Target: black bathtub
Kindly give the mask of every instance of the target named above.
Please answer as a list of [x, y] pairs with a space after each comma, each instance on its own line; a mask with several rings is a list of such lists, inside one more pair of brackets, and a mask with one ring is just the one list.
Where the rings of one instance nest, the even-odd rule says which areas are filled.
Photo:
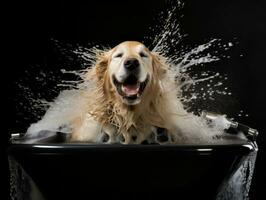
[[180, 199], [247, 199], [256, 157], [257, 148], [256, 142], [248, 139], [235, 139], [213, 145], [117, 145], [110, 145], [106, 144], [100, 145], [69, 143], [64, 143], [64, 133], [50, 133], [41, 138], [31, 140], [21, 137], [13, 139], [8, 150], [11, 176], [11, 196], [16, 199], [45, 199], [49, 200], [58, 199]]

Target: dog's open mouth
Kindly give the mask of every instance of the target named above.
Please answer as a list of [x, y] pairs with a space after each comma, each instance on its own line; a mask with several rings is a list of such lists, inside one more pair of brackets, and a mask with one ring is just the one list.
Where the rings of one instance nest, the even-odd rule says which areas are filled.
[[148, 75], [144, 82], [139, 82], [136, 76], [134, 75], [129, 75], [125, 80], [125, 81], [121, 83], [122, 82], [117, 81], [117, 80], [114, 75], [113, 78], [113, 82], [116, 87], [119, 94], [120, 95], [124, 98], [128, 99], [129, 100], [134, 100], [140, 97], [142, 94], [148, 82]]

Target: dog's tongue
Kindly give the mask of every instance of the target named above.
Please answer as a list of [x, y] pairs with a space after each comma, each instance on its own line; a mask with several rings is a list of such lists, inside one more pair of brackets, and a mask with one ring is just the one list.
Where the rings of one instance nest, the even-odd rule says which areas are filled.
[[122, 91], [128, 96], [136, 95], [138, 93], [139, 89], [139, 85], [137, 84], [135, 85], [122, 85]]

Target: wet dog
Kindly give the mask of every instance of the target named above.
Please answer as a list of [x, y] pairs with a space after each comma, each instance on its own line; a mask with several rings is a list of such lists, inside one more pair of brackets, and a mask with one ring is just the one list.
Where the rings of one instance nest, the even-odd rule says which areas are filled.
[[81, 94], [86, 100], [82, 113], [72, 121], [73, 132], [71, 136], [71, 141], [88, 142], [124, 143], [129, 144], [134, 143], [173, 142], [179, 139], [180, 136], [179, 117], [187, 114], [177, 97], [178, 93], [178, 86], [174, 79], [169, 71], [169, 67], [165, 59], [157, 53], [151, 51], [140, 42], [131, 41], [127, 41], [118, 45], [111, 50], [98, 54], [96, 60], [95, 65], [86, 72], [85, 79], [91, 86]]

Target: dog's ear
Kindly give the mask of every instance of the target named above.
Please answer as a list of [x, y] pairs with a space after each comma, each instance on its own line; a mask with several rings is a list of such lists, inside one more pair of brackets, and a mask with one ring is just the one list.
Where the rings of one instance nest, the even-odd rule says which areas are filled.
[[165, 58], [157, 53], [153, 52], [151, 53], [152, 57], [152, 61], [153, 69], [154, 73], [155, 73], [160, 77], [164, 76], [166, 74], [168, 67], [166, 63], [166, 62]]
[[103, 78], [108, 66], [109, 60], [109, 54], [111, 53], [107, 52], [103, 52], [103, 53], [97, 55], [96, 58], [96, 62], [94, 68], [95, 68], [94, 71], [95, 69], [95, 74], [98, 80], [102, 80], [102, 78]]
[[109, 61], [110, 51], [105, 51], [107, 52], [101, 52], [95, 55], [95, 62], [93, 66], [88, 68], [87, 71], [84, 76], [84, 80], [91, 81], [97, 81], [102, 80], [107, 69]]

